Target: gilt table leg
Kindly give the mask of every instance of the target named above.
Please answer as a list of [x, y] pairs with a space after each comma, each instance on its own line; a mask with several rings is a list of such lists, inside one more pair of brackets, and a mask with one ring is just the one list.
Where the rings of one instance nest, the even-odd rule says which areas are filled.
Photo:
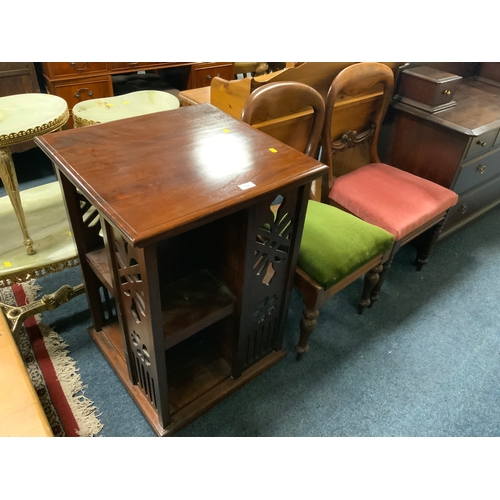
[[23, 243], [27, 248], [27, 254], [30, 255], [36, 253], [33, 247], [33, 242], [28, 232], [24, 211], [22, 206], [17, 178], [14, 165], [9, 147], [2, 147], [0, 150], [0, 176], [19, 222], [24, 239]]
[[23, 306], [11, 306], [0, 302], [0, 310], [4, 312], [6, 317], [9, 322], [12, 333], [16, 335], [24, 322], [27, 318], [45, 311], [53, 310], [77, 296], [85, 292], [84, 284], [80, 284], [73, 287], [69, 285], [64, 285], [54, 293], [45, 295], [39, 300]]

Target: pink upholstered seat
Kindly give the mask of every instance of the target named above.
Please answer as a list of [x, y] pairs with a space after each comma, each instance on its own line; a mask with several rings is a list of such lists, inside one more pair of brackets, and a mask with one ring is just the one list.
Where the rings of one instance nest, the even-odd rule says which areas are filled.
[[336, 204], [340, 205], [363, 220], [380, 227], [393, 234], [396, 241], [400, 240], [450, 208], [457, 203], [458, 195], [452, 191], [437, 184], [394, 167], [381, 163], [371, 163], [336, 179], [329, 196]]

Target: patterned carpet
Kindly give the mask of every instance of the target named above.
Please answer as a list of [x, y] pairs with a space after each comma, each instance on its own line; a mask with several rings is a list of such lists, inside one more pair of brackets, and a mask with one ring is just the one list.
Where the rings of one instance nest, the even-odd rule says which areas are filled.
[[[101, 430], [102, 425], [98, 418], [98, 410], [84, 394], [85, 387], [78, 372], [77, 364], [69, 355], [67, 343], [55, 332], [41, 322], [38, 316], [28, 318], [15, 337], [23, 360], [53, 432], [54, 436], [61, 437], [93, 436]], [[9, 306], [23, 305], [33, 302], [36, 298], [39, 288], [34, 279], [29, 282], [8, 287], [0, 288], [0, 302]]]

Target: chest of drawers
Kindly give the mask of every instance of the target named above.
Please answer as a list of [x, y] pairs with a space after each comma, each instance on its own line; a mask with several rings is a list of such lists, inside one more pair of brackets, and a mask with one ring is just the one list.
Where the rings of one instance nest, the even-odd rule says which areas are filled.
[[471, 222], [500, 203], [500, 86], [491, 81], [483, 80], [479, 78], [471, 78], [459, 83], [455, 93], [456, 106], [437, 113], [429, 113], [412, 106], [396, 101], [390, 107], [381, 137], [380, 151], [382, 161], [440, 184], [455, 191], [460, 196], [457, 205], [451, 209], [447, 217], [441, 238], [445, 237], [456, 230]]

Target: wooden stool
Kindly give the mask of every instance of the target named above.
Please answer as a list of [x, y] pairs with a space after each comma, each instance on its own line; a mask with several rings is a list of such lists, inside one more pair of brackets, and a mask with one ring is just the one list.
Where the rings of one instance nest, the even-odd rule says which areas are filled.
[[113, 97], [102, 98], [83, 101], [75, 105], [72, 110], [74, 121], [74, 127], [76, 128], [147, 114], [162, 111], [172, 110], [180, 106], [179, 100], [171, 94], [166, 92], [153, 90], [144, 90]]
[[29, 93], [0, 97], [0, 176], [19, 222], [28, 254], [34, 255], [33, 242], [28, 232], [24, 212], [22, 207], [18, 183], [10, 149], [12, 145], [31, 140], [35, 137], [49, 133], [61, 128], [69, 120], [69, 110], [65, 100], [54, 95], [37, 93]]

